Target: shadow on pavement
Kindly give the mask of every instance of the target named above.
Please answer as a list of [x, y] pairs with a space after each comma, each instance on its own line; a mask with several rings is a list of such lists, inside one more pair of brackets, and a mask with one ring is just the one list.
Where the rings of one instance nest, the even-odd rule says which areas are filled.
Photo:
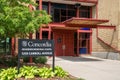
[[57, 58], [61, 58], [61, 59], [70, 61], [77, 62], [83, 62], [96, 61], [102, 61], [104, 60], [91, 58], [87, 57], [89, 58], [85, 57], [75, 57], [69, 56], [71, 57], [62, 56]]

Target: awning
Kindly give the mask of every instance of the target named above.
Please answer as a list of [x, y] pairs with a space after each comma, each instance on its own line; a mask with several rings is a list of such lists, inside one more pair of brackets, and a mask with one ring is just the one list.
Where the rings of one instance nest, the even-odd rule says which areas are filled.
[[80, 26], [78, 25], [85, 26], [96, 26], [96, 25], [104, 23], [109, 22], [109, 20], [103, 20], [99, 19], [87, 18], [78, 18], [74, 17], [72, 18], [67, 20], [61, 23], [63, 23], [67, 25]]

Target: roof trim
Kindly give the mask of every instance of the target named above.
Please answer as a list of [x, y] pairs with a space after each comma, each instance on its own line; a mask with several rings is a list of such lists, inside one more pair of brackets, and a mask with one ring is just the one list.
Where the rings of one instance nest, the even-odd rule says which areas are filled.
[[43, 0], [41, 1], [47, 2], [58, 3], [65, 4], [69, 4], [73, 5], [77, 3], [79, 3], [83, 6], [95, 6], [97, 2], [98, 1], [90, 1], [86, 0], [88, 1], [84, 0]]
[[67, 25], [84, 25], [82, 26], [86, 25], [89, 26], [93, 26], [104, 23], [109, 22], [109, 20], [98, 19], [88, 18], [80, 18], [74, 17], [72, 18], [67, 20], [61, 23], [63, 23]]

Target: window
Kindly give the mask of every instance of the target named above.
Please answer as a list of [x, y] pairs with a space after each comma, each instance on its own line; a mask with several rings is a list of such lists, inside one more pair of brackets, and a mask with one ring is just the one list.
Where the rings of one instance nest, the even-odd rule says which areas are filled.
[[11, 39], [9, 38], [0, 38], [0, 54], [8, 54], [8, 55], [12, 53], [10, 53], [11, 51]]
[[90, 7], [86, 6], [82, 6], [81, 8], [80, 6], [80, 15], [78, 15], [82, 18], [90, 18]]
[[53, 16], [53, 21], [56, 22], [61, 22], [76, 16], [76, 8], [75, 10], [74, 5], [61, 4], [53, 3], [52, 2], [51, 12], [52, 18]]

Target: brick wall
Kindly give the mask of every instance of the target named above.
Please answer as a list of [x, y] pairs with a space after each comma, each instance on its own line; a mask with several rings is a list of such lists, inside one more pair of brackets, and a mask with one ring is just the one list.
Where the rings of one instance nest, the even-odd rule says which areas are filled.
[[[98, 29], [98, 34], [100, 38], [109, 44], [111, 44], [111, 46], [115, 47], [119, 49], [120, 49], [120, 33], [119, 18], [120, 20], [119, 15], [119, 10], [120, 12], [119, 8], [120, 10], [119, 6], [119, 2], [120, 0], [98, 0], [98, 19], [105, 19], [109, 20], [109, 22], [104, 24], [105, 25], [112, 25], [116, 26], [116, 31], [115, 31], [112, 29]], [[92, 43], [92, 52], [105, 52], [110, 50], [111, 49], [96, 38], [96, 29], [93, 29], [92, 40], [93, 38]], [[92, 16], [94, 17], [95, 14]], [[97, 10], [92, 10], [95, 11]], [[92, 12], [94, 13], [96, 12]]]

